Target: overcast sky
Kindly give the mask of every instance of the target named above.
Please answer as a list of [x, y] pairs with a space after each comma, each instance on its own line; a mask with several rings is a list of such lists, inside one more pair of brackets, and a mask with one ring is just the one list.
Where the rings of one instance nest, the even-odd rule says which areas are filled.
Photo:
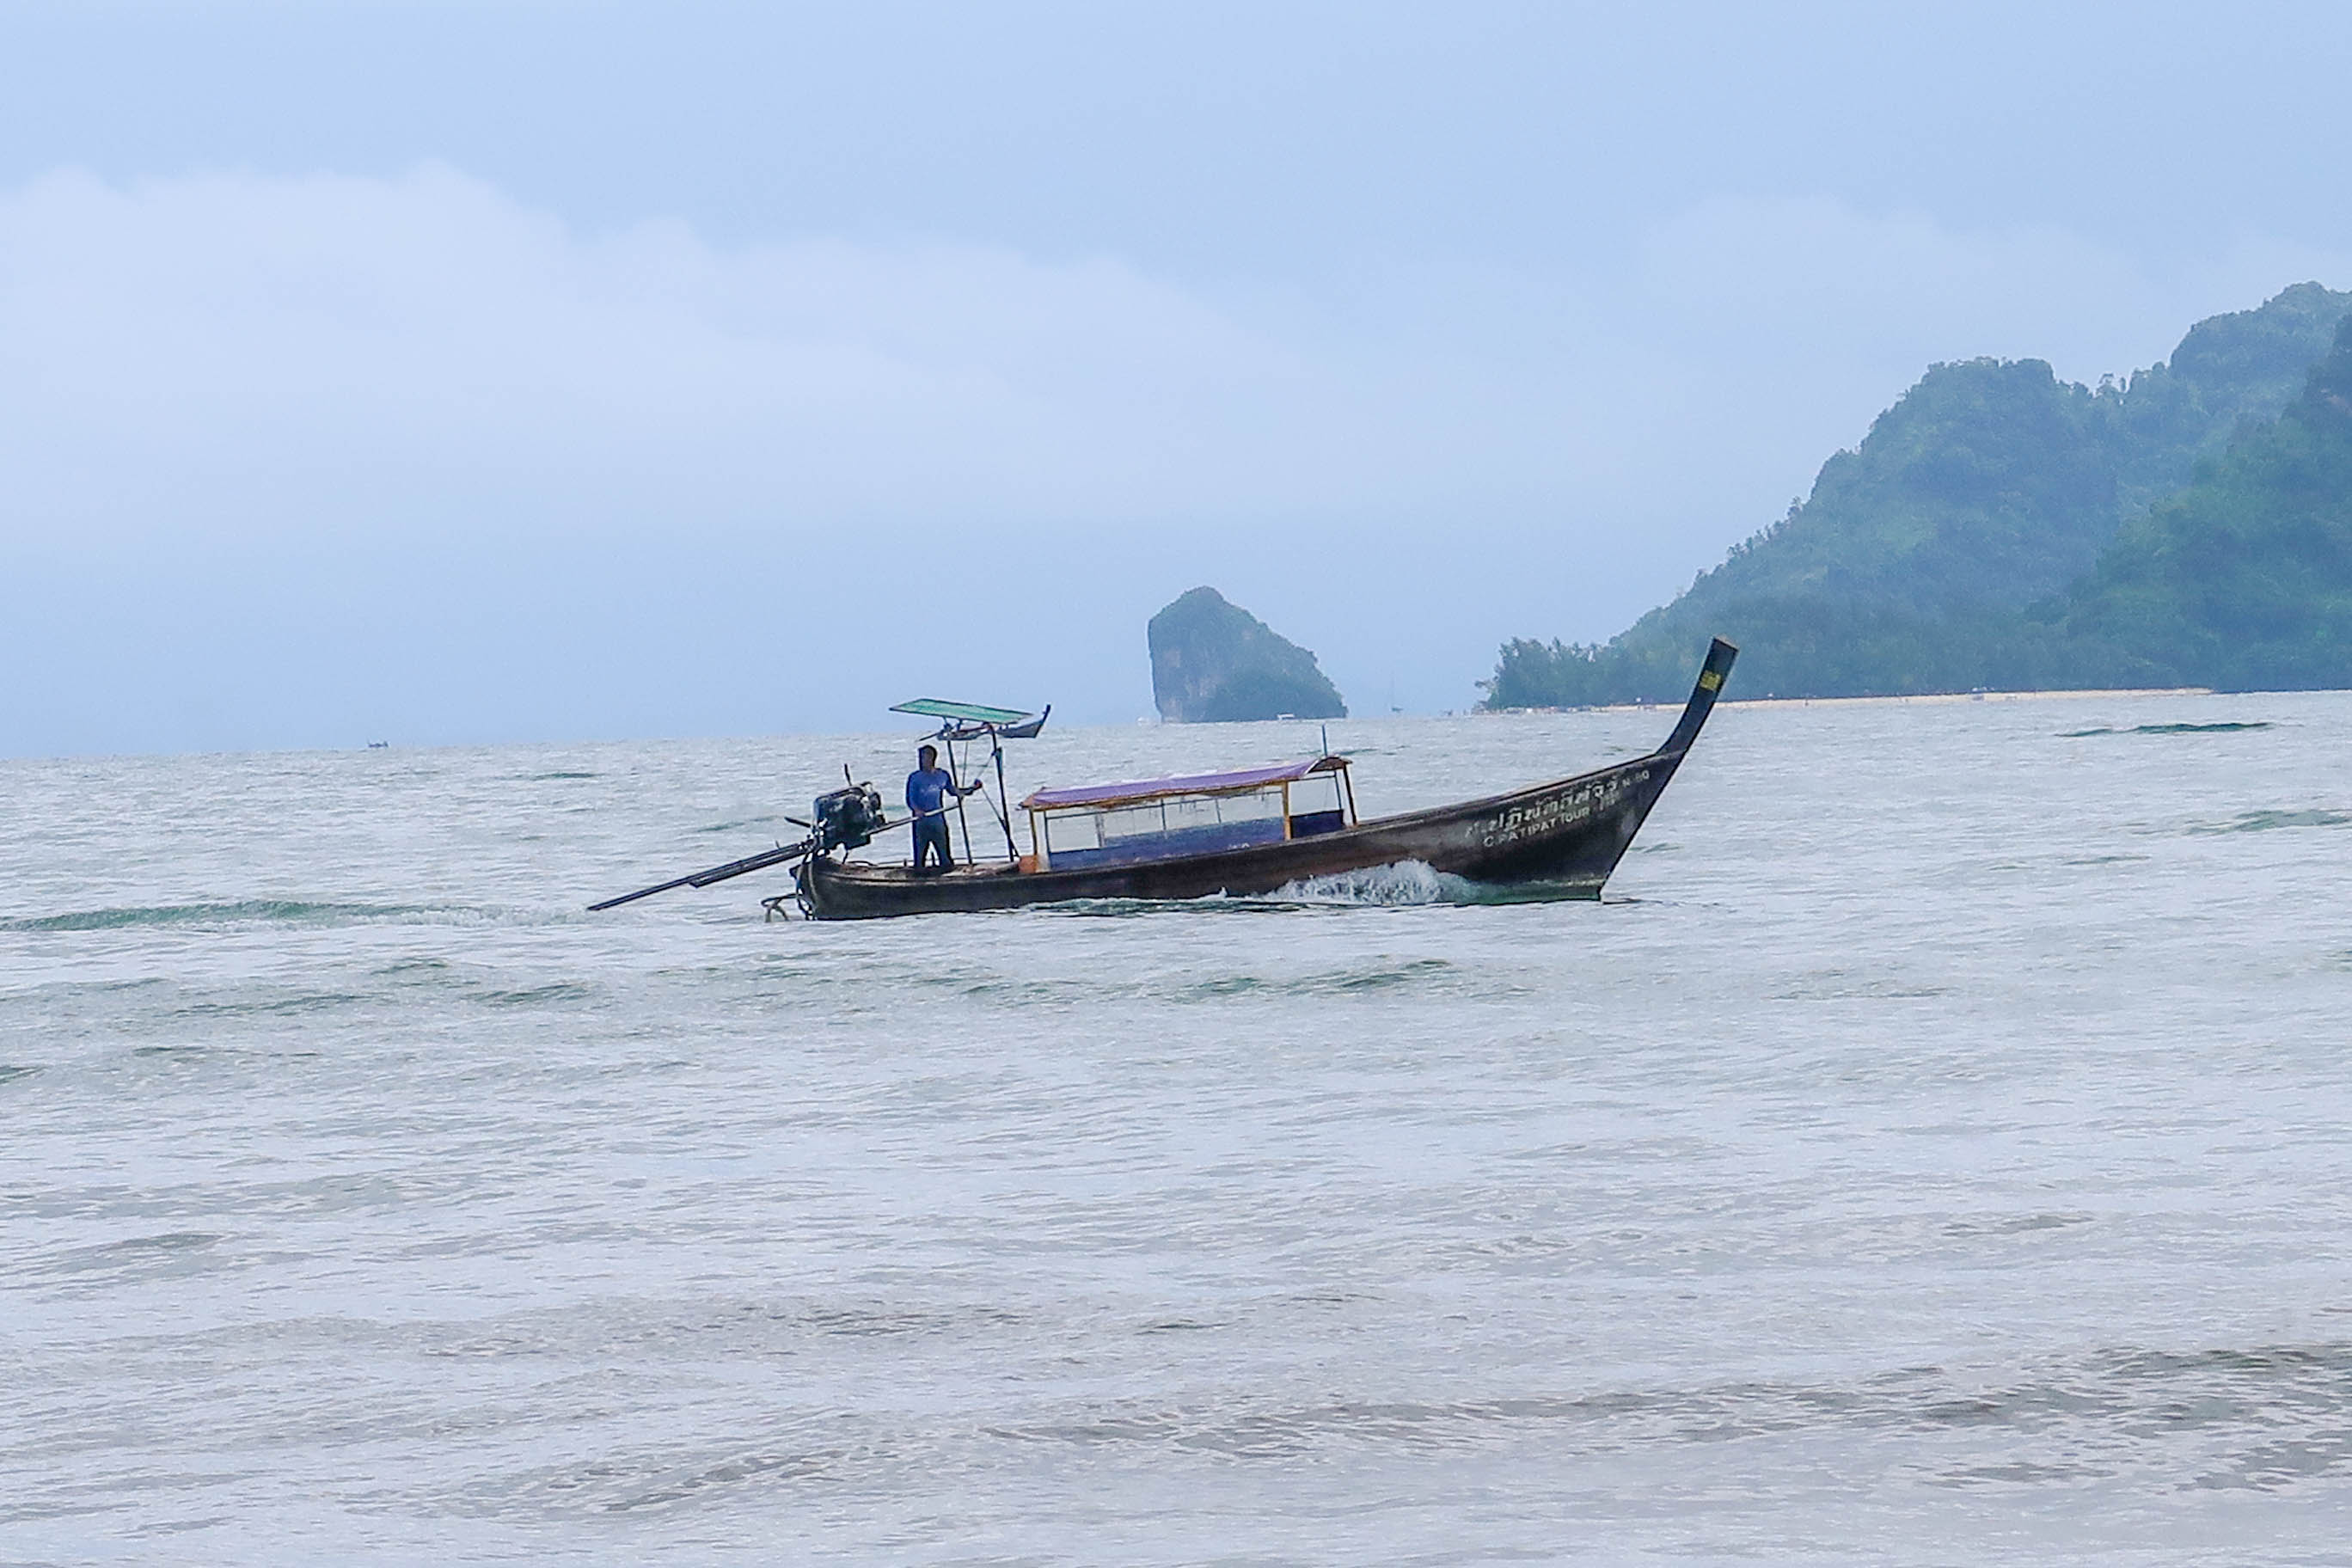
[[103, 3], [0, 6], [0, 754], [861, 729], [919, 692], [1124, 721], [1150, 710], [1143, 622], [1181, 590], [1208, 582], [1316, 651], [1358, 711], [1464, 708], [1509, 635], [1606, 638], [1778, 515], [1933, 360], [2040, 356], [2078, 380], [2163, 359], [2189, 322], [2307, 279], [2352, 287], [2352, 7], [2242, 5], [1002, 5]]

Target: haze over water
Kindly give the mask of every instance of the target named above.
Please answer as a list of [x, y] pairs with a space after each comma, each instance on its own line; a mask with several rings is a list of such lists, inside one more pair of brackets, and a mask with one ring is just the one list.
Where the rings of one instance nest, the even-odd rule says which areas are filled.
[[[2352, 1301], [2346, 1258], [2352, 917], [2342, 893], [2352, 798], [2338, 762], [2352, 697], [2308, 694], [1722, 710], [1599, 904], [1485, 902], [1407, 873], [1268, 900], [817, 925], [762, 923], [772, 875], [588, 916], [589, 900], [768, 846], [847, 763], [892, 794], [913, 735], [0, 763], [0, 1561], [1084, 1562], [2352, 1562]], [[1368, 816], [1556, 775], [1654, 745], [1670, 712], [1335, 723]], [[1309, 752], [1311, 725], [1054, 731], [1013, 757], [1025, 787]]]

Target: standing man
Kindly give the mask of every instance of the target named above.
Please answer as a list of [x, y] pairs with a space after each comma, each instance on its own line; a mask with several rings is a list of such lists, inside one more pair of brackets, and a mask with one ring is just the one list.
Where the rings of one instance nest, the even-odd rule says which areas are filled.
[[938, 748], [926, 743], [919, 751], [919, 768], [908, 775], [906, 786], [906, 804], [912, 815], [916, 871], [924, 871], [928, 852], [936, 849], [938, 870], [952, 870], [946, 808], [948, 796], [961, 798], [982, 788], [978, 781], [960, 788], [950, 772], [938, 766]]

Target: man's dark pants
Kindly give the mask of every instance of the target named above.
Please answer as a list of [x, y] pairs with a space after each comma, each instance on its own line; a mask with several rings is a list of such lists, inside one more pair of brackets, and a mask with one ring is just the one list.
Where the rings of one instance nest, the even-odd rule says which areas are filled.
[[927, 852], [936, 850], [939, 869], [952, 869], [953, 863], [950, 850], [948, 823], [943, 814], [937, 816], [918, 817], [913, 826], [915, 847], [915, 867], [919, 871], [924, 868]]

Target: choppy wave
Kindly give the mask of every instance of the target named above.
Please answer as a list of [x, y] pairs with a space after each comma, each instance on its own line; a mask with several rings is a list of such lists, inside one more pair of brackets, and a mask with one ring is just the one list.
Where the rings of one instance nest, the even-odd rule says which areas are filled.
[[1450, 979], [1456, 975], [1456, 966], [1447, 961], [1434, 958], [1409, 960], [1392, 958], [1372, 963], [1295, 975], [1232, 975], [1180, 987], [1173, 1000], [1217, 1000], [1255, 995], [1312, 996], [1342, 996], [1417, 986]]
[[363, 1005], [377, 1000], [373, 995], [355, 993], [319, 992], [265, 997], [242, 997], [232, 1002], [208, 1001], [194, 1003], [177, 1010], [177, 1016], [195, 1020], [228, 1020], [251, 1017], [288, 1016]]
[[1542, 1433], [1565, 1452], [1636, 1448], [1834, 1428], [1905, 1431], [1921, 1437], [1997, 1433], [2011, 1466], [1989, 1472], [1968, 1446], [1946, 1451], [1948, 1480], [2063, 1480], [2078, 1473], [2112, 1473], [2171, 1461], [2166, 1450], [2189, 1430], [2208, 1435], [2200, 1474], [2174, 1478], [2188, 1486], [2270, 1488], [2352, 1469], [2352, 1439], [2339, 1425], [2352, 1415], [2352, 1351], [2337, 1343], [2183, 1352], [2118, 1349], [1981, 1384], [1933, 1365], [1888, 1371], [1857, 1383], [1802, 1384], [1765, 1382], [1432, 1402], [1368, 1401], [1238, 1410], [1107, 1406], [1086, 1420], [1007, 1435], [1043, 1444], [1163, 1446], [1207, 1450], [1239, 1458], [1293, 1458], [1349, 1446], [1458, 1451]]
[[0, 932], [33, 934], [226, 926], [330, 927], [376, 924], [460, 926], [575, 924], [578, 912], [567, 906], [550, 910], [452, 904], [400, 905], [276, 900], [257, 900], [212, 903], [115, 907], [0, 920]]
[[523, 1008], [570, 1003], [592, 999], [596, 993], [590, 987], [577, 983], [558, 981], [537, 986], [516, 989], [488, 989], [473, 993], [473, 999], [486, 1005]]
[[391, 918], [430, 912], [423, 907], [355, 904], [265, 900], [229, 902], [110, 908], [0, 921], [0, 931], [27, 932], [84, 931], [149, 926], [254, 921], [319, 922]]
[[[1325, 1397], [1098, 1398], [975, 1434], [940, 1428], [880, 1442], [862, 1421], [827, 1432], [790, 1421], [694, 1446], [646, 1444], [479, 1478], [433, 1500], [460, 1512], [563, 1520], [691, 1504], [721, 1518], [772, 1494], [799, 1497], [811, 1482], [876, 1490], [970, 1462], [974, 1440], [1089, 1468], [1126, 1456], [1151, 1467], [1201, 1458], [1221, 1466], [1346, 1464], [1359, 1456], [1465, 1466], [1486, 1457], [1540, 1451], [1551, 1466], [1629, 1460], [1672, 1468], [1738, 1443], [1844, 1442], [1852, 1454], [1891, 1444], [1904, 1455], [1902, 1479], [1933, 1495], [1958, 1489], [2063, 1497], [2089, 1481], [2116, 1481], [2158, 1495], [2302, 1493], [2318, 1499], [2352, 1471], [2346, 1347], [2320, 1343], [2189, 1352], [2112, 1349], [1984, 1377], [1933, 1364], [1891, 1368], [1864, 1377], [1578, 1387], [1566, 1378], [1517, 1392], [1428, 1398], [1333, 1391]], [[1231, 1331], [1223, 1322], [1158, 1320], [1135, 1325], [1135, 1334]]]
[[1384, 954], [1364, 963], [1288, 972], [1228, 973], [1203, 980], [1183, 976], [1120, 974], [1043, 976], [1001, 973], [976, 974], [966, 968], [942, 971], [819, 976], [821, 980], [859, 986], [878, 984], [910, 992], [937, 992], [1017, 1010], [1108, 1003], [1197, 1003], [1244, 997], [1340, 997], [1454, 982], [1460, 974], [1453, 962], [1436, 957], [1412, 958]]
[[2205, 723], [2163, 723], [2118, 728], [2113, 727], [2098, 727], [2063, 732], [2062, 738], [2084, 738], [2106, 735], [2167, 735], [2234, 732], [2266, 730], [2273, 727], [2270, 721], [2222, 721]]
[[2225, 822], [2193, 825], [2187, 830], [2193, 834], [2205, 835], [2266, 831], [2287, 828], [2327, 827], [2352, 824], [2352, 814], [2320, 808], [2267, 810], [2249, 812]]

